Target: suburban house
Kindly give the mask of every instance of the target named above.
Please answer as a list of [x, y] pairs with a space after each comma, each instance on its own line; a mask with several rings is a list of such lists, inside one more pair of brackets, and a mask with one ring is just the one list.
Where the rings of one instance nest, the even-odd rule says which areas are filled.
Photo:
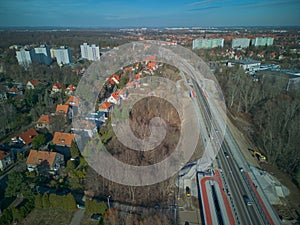
[[79, 98], [72, 95], [71, 95], [66, 102], [65, 105], [69, 105], [71, 107], [75, 107], [73, 106], [78, 107], [79, 107]]
[[58, 104], [56, 108], [56, 115], [62, 115], [66, 117], [67, 118], [71, 117], [70, 116], [70, 114], [69, 105]]
[[55, 131], [54, 136], [52, 141], [54, 145], [60, 146], [71, 147], [72, 142], [75, 138], [75, 134], [69, 133], [56, 132]]
[[71, 84], [65, 89], [65, 93], [66, 95], [70, 95], [74, 94], [74, 93], [76, 89], [76, 87], [72, 84]]
[[8, 153], [4, 151], [0, 150], [0, 170], [2, 171], [10, 165], [11, 165], [12, 161], [13, 161], [9, 153]]
[[39, 135], [38, 134], [34, 128], [31, 128], [25, 132], [21, 134], [20, 133], [19, 140], [22, 142], [26, 145], [30, 145], [35, 136]]
[[112, 110], [113, 106], [113, 103], [105, 101], [104, 103], [103, 101], [103, 103], [99, 105], [99, 110], [97, 111], [102, 112], [108, 113]]
[[119, 84], [119, 78], [120, 80], [119, 75], [115, 74], [113, 75], [109, 78], [108, 79], [109, 83], [112, 85]]
[[33, 79], [35, 80], [29, 80], [26, 85], [26, 88], [29, 89], [35, 89], [39, 84], [40, 83], [39, 80]]
[[38, 129], [42, 129], [47, 128], [45, 129], [49, 130], [51, 129], [52, 117], [48, 115], [41, 115], [41, 116], [36, 123], [36, 124], [35, 128]]
[[58, 82], [56, 83], [52, 86], [52, 94], [55, 93], [56, 93], [60, 92], [61, 94], [62, 90], [63, 87], [61, 83]]
[[63, 164], [64, 166], [64, 157], [63, 155], [56, 152], [45, 151], [35, 150], [30, 150], [30, 152], [26, 162], [27, 167], [28, 171], [32, 172], [33, 171], [37, 171], [37, 170], [42, 173], [55, 173]]

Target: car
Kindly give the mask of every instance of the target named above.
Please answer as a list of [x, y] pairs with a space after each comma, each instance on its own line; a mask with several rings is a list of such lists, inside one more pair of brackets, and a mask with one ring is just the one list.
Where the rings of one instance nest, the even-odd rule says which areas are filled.
[[239, 168], [240, 172], [244, 172], [244, 169], [241, 167]]
[[226, 158], [229, 158], [229, 156], [228, 152], [224, 151], [224, 154]]
[[101, 215], [99, 214], [92, 214], [91, 217], [92, 220], [100, 221], [101, 219]]
[[243, 195], [243, 197], [244, 201], [247, 206], [252, 206], [252, 202], [248, 196], [247, 195]]

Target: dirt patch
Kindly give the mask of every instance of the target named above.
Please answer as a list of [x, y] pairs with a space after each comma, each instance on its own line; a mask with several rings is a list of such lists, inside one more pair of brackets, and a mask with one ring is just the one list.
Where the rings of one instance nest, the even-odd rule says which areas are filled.
[[248, 137], [248, 133], [247, 131], [251, 130], [251, 124], [250, 124], [244, 120], [238, 117], [235, 117], [229, 113], [227, 115], [229, 118], [227, 122], [227, 126], [230, 130], [236, 141], [240, 149], [247, 161], [251, 164], [256, 167], [260, 167], [260, 166], [256, 158], [253, 157], [248, 149], [249, 148], [254, 148], [254, 146]]
[[279, 170], [276, 166], [269, 164], [262, 164], [261, 166], [263, 170], [265, 170], [275, 177], [285, 186], [289, 189], [290, 193], [286, 198], [285, 198], [281, 200], [286, 204], [284, 205], [279, 205], [275, 206], [275, 208], [279, 214], [281, 216], [286, 219], [297, 219], [298, 216], [299, 218], [300, 212], [300, 191], [298, 187], [292, 182], [292, 178], [287, 174]]

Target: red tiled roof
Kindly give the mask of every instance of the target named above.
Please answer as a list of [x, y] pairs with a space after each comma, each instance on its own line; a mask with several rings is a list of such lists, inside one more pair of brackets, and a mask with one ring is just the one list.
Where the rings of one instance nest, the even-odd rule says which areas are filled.
[[76, 87], [72, 84], [71, 84], [65, 89], [68, 91], [75, 91], [76, 89]]
[[53, 144], [58, 145], [66, 146], [71, 147], [71, 144], [72, 142], [75, 138], [75, 134], [70, 133], [66, 133], [56, 132], [54, 134], [53, 141], [52, 139]]
[[50, 167], [53, 167], [54, 165], [55, 158], [57, 153], [56, 152], [42, 151], [34, 150], [30, 150], [30, 152], [26, 162], [27, 165], [39, 165], [44, 162], [48, 162]]
[[31, 80], [28, 81], [35, 87], [40, 83], [39, 80], [35, 79]]
[[40, 123], [47, 125], [51, 124], [50, 123], [50, 116], [48, 115], [41, 115], [41, 116], [38, 120], [37, 122]]
[[35, 130], [34, 128], [30, 128], [30, 129], [23, 133], [19, 136], [23, 141], [26, 145], [27, 145], [31, 144], [34, 137], [38, 135], [38, 134]]
[[58, 104], [56, 108], [56, 114], [61, 114], [66, 115], [67, 114], [69, 109], [69, 105], [66, 105]]
[[52, 86], [52, 90], [53, 88], [56, 89], [54, 88], [58, 89], [62, 89], [62, 84], [58, 82], [56, 83]]
[[2, 160], [8, 156], [10, 155], [6, 152], [1, 150], [0, 151], [0, 160]]
[[100, 109], [108, 109], [114, 104], [110, 102], [106, 102], [106, 101], [100, 105], [99, 108]]
[[68, 100], [66, 101], [65, 105], [73, 106], [77, 106], [78, 108], [79, 104], [79, 98], [78, 98], [74, 96], [70, 96]]

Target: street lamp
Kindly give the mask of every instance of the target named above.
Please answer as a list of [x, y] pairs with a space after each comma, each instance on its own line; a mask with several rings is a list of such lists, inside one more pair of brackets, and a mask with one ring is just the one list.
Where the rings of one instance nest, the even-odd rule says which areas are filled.
[[111, 196], [109, 195], [107, 198], [107, 203], [109, 210], [110, 208], [110, 200], [109, 200]]

